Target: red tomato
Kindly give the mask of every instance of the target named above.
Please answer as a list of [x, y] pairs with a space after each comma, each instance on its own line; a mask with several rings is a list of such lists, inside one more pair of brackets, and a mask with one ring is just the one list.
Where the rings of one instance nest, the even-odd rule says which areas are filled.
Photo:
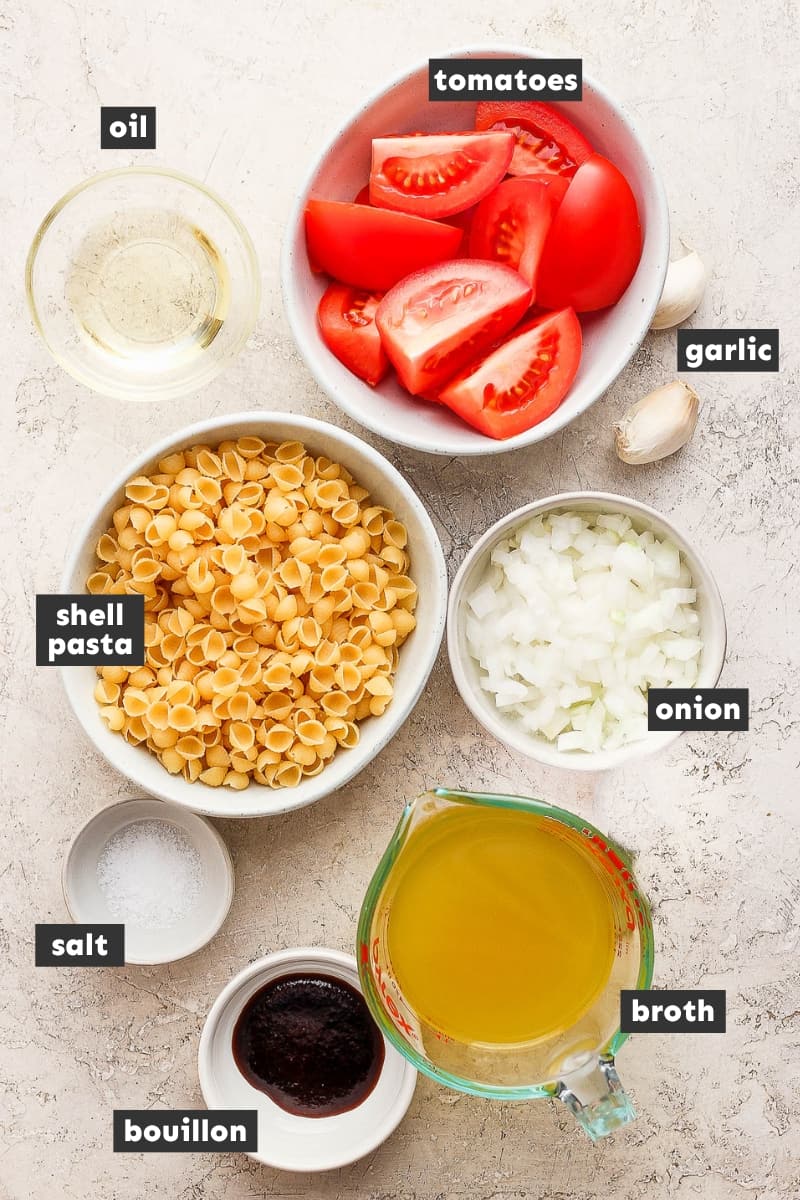
[[513, 437], [545, 419], [562, 403], [573, 381], [580, 361], [582, 340], [580, 325], [573, 310], [568, 308], [559, 312], [546, 314], [516, 333], [484, 359], [447, 385], [438, 398], [477, 430], [497, 439]]
[[523, 176], [543, 172], [569, 177], [573, 176], [578, 168], [593, 152], [593, 148], [580, 131], [558, 110], [542, 102], [522, 101], [496, 102], [478, 102], [476, 113], [476, 130], [510, 130], [515, 135], [515, 147], [508, 170], [510, 174]]
[[418, 272], [401, 282], [387, 293], [378, 308], [376, 321], [384, 347], [404, 386], [414, 395], [427, 395], [506, 333], [520, 320], [530, 303], [531, 289], [517, 272], [497, 263], [460, 259]]
[[479, 204], [470, 230], [469, 251], [473, 258], [498, 260], [519, 271], [535, 292], [535, 281], [538, 264], [557, 203], [566, 191], [566, 181], [552, 176], [553, 188], [534, 179], [510, 179], [503, 182]]
[[373, 205], [432, 218], [446, 217], [462, 211], [477, 203], [500, 182], [506, 173], [514, 147], [514, 139], [511, 133], [482, 133], [469, 132], [375, 138], [372, 143], [372, 166], [370, 178], [370, 198]]
[[548, 195], [551, 203], [551, 209], [553, 217], [562, 202], [570, 184], [570, 180], [567, 177], [540, 173], [535, 178], [531, 178], [530, 182], [535, 182], [547, 188]]
[[463, 244], [467, 246], [473, 220], [478, 209], [477, 204], [475, 206], [446, 218], [442, 218], [443, 222], [449, 224], [462, 230], [463, 234]]
[[614, 304], [621, 296], [633, 277], [641, 255], [642, 237], [636, 202], [627, 180], [615, 166], [602, 156], [595, 154], [579, 167], [555, 216], [542, 253], [537, 280], [537, 302], [547, 308], [573, 307], [579, 312], [596, 310]]
[[354, 198], [353, 203], [364, 205], [370, 205], [369, 190], [369, 184], [367, 184], [362, 187]]
[[368, 291], [385, 291], [410, 273], [450, 258], [456, 253], [462, 239], [461, 229], [422, 218], [351, 203], [316, 200], [308, 201], [305, 214], [306, 235], [309, 258], [315, 268], [326, 272], [337, 280]]
[[338, 283], [332, 283], [321, 298], [318, 310], [318, 319], [323, 339], [330, 350], [349, 370], [372, 386], [380, 382], [389, 370], [389, 362], [381, 342], [374, 318], [382, 296], [356, 290]]

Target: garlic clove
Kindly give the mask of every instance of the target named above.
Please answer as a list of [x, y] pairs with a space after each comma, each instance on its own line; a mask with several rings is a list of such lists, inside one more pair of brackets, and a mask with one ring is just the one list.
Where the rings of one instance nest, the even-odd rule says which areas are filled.
[[691, 249], [687, 254], [669, 264], [664, 287], [650, 327], [654, 330], [661, 330], [673, 327], [684, 321], [697, 309], [704, 293], [707, 277], [706, 269], [698, 254]]
[[653, 391], [635, 403], [614, 426], [616, 451], [622, 461], [631, 464], [643, 464], [658, 461], [675, 452], [688, 442], [697, 424], [700, 404], [699, 397], [689, 385], [682, 381], [676, 380]]

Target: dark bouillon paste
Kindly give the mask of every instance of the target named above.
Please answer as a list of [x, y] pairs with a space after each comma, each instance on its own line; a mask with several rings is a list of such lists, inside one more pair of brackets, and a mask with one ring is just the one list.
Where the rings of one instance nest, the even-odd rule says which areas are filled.
[[239, 1015], [233, 1034], [233, 1054], [239, 1070], [252, 1086], [267, 1094], [277, 1105], [294, 1114], [309, 1117], [324, 1117], [350, 1111], [371, 1093], [385, 1060], [383, 1038], [358, 990], [335, 976], [305, 973], [287, 975], [272, 980], [252, 996]]

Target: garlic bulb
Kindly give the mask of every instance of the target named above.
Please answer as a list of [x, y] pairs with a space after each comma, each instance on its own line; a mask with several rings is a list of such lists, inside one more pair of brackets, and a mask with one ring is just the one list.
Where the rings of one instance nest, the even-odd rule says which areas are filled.
[[691, 250], [687, 254], [669, 264], [664, 287], [651, 324], [651, 329], [656, 330], [668, 329], [679, 324], [685, 320], [696, 310], [703, 296], [707, 277], [705, 266], [695, 251]]
[[643, 464], [657, 461], [677, 451], [689, 440], [696, 426], [700, 404], [698, 396], [690, 386], [682, 381], [676, 380], [657, 389], [636, 402], [614, 426], [616, 450], [620, 460], [630, 464]]

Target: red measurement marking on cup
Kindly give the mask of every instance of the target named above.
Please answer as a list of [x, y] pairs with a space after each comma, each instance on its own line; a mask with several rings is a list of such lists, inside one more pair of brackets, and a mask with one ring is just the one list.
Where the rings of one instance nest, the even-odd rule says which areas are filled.
[[645, 923], [644, 908], [631, 873], [617, 854], [598, 834], [586, 827], [580, 831], [588, 840], [588, 847], [595, 857], [609, 873], [626, 911], [626, 921], [628, 929], [643, 928]]
[[389, 993], [387, 983], [399, 992], [396, 982], [385, 972], [380, 961], [380, 940], [376, 937], [372, 944], [372, 970], [385, 1006], [397, 1028], [405, 1035], [418, 1041], [418, 1036], [412, 1025], [405, 1018], [402, 1014], [395, 999]]

